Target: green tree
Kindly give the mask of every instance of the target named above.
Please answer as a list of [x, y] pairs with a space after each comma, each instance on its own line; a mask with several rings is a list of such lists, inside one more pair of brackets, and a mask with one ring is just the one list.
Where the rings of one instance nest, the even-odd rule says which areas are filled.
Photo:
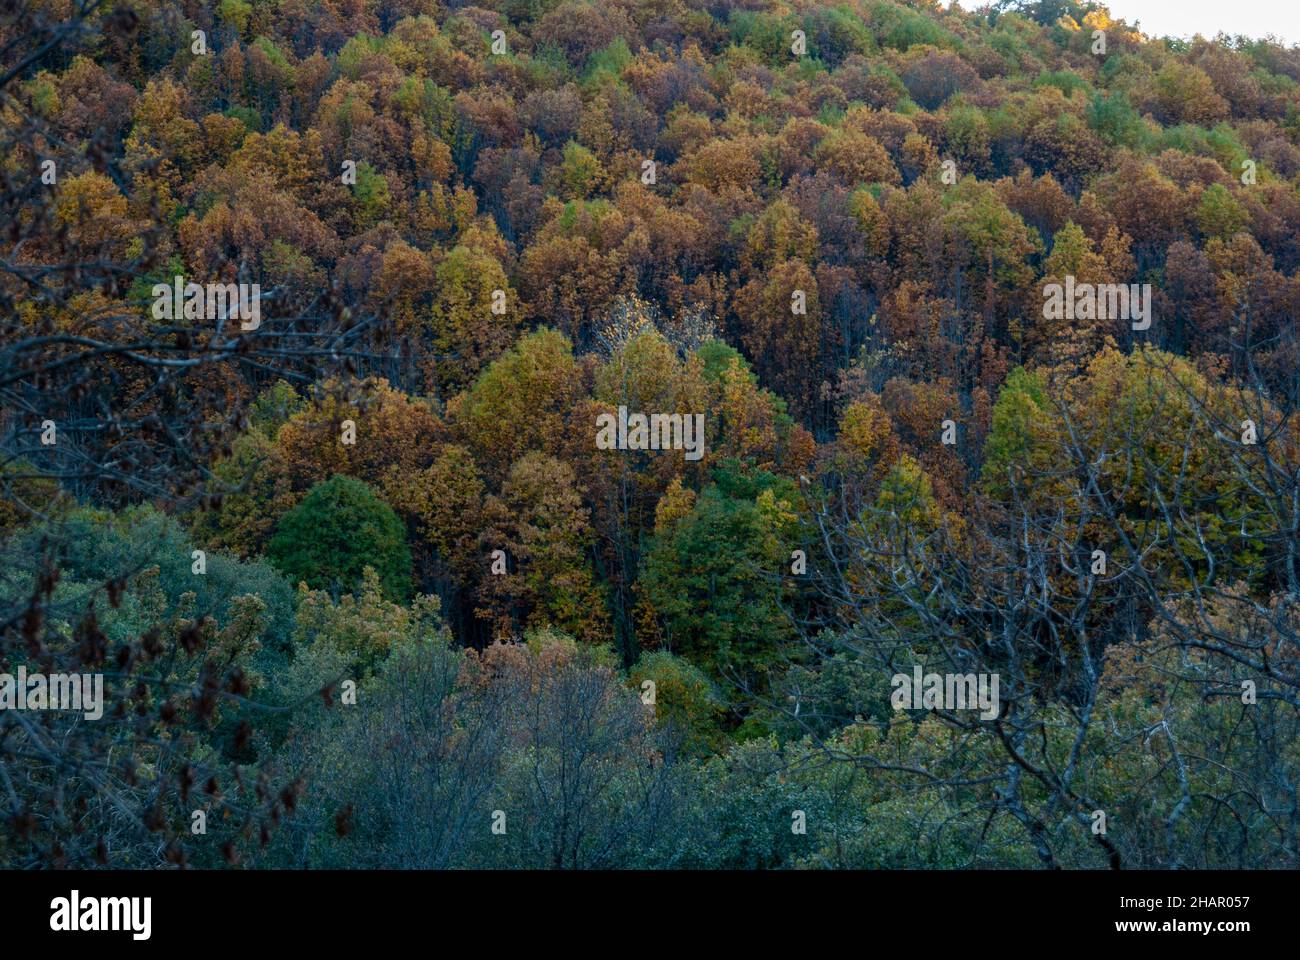
[[723, 706], [713, 683], [699, 668], [667, 651], [647, 651], [629, 671], [629, 681], [645, 702], [649, 689], [654, 691], [653, 701], [657, 721], [680, 735], [682, 749], [691, 754], [706, 755], [716, 751], [721, 742], [721, 732], [718, 725]]
[[355, 593], [367, 565], [377, 572], [385, 597], [403, 602], [411, 591], [412, 563], [404, 525], [392, 509], [363, 482], [343, 475], [315, 485], [301, 504], [283, 516], [268, 547], [268, 557], [277, 568], [296, 581], [306, 582], [313, 589]]
[[798, 496], [790, 482], [763, 473], [756, 480], [719, 471], [720, 480], [703, 491], [690, 512], [656, 535], [640, 581], [648, 601], [660, 618], [663, 638], [674, 651], [731, 682], [763, 685], [791, 629], [783, 605], [789, 591], [785, 579], [797, 517], [792, 507]]

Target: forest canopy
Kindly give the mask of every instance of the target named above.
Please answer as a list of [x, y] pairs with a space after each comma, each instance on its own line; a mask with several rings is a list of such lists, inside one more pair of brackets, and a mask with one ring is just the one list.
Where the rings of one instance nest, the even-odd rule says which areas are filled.
[[1146, 36], [1094, 2], [1023, 0], [968, 10], [924, 0], [220, 0], [30, 0], [0, 10], [0, 675], [103, 675], [104, 715], [0, 708], [0, 867], [95, 866], [720, 868], [1287, 867], [1300, 866], [1300, 436], [1300, 48], [1227, 35], [1186, 41]]

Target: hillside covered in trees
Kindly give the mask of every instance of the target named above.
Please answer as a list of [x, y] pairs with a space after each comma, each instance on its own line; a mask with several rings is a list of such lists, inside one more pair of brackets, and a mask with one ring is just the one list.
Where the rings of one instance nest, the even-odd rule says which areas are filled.
[[[880, 868], [1300, 867], [1300, 349], [1300, 48], [1225, 36], [1188, 42], [1146, 37], [1093, 2], [1004, 0], [972, 12], [923, 0], [118, 0], [29, 0], [0, 7], [0, 674], [102, 676], [102, 716], [0, 701], [0, 866]], [[978, 679], [981, 703], [952, 701], [953, 677]]]

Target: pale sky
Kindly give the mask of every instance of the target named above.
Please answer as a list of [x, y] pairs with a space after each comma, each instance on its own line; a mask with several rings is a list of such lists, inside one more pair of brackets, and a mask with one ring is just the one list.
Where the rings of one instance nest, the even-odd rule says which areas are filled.
[[[1139, 26], [1143, 33], [1152, 36], [1192, 37], [1197, 32], [1210, 39], [1219, 32], [1256, 38], [1271, 34], [1288, 44], [1300, 43], [1300, 0], [1102, 0], [1115, 17]], [[984, 5], [985, 0], [957, 0], [964, 9], [975, 9]]]

